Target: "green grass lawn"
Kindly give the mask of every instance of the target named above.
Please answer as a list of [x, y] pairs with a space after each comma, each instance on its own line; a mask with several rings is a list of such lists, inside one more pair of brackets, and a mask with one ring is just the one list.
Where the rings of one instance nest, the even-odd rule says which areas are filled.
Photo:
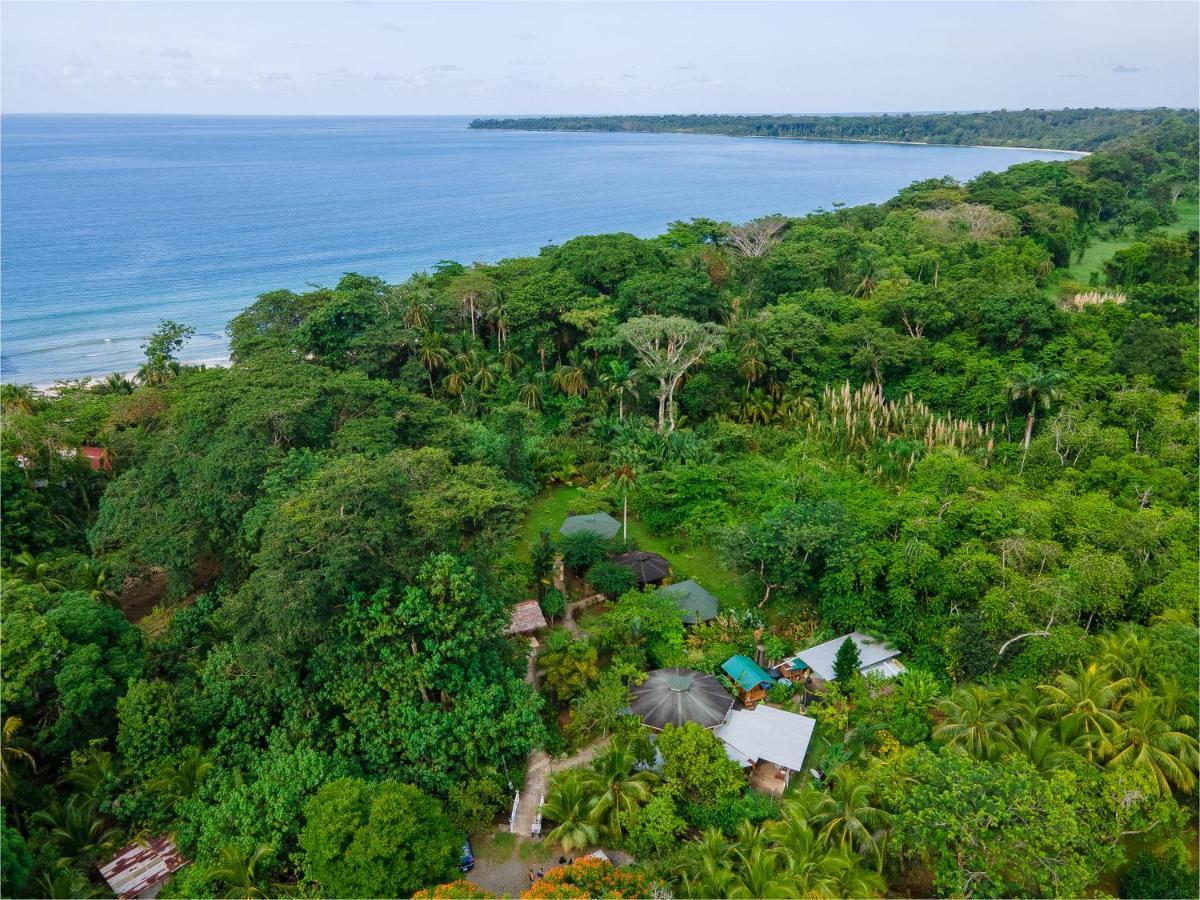
[[[1096, 272], [1103, 283], [1103, 263], [1109, 259], [1118, 251], [1128, 246], [1136, 240], [1132, 235], [1096, 242], [1088, 247], [1081, 262], [1073, 265], [1068, 269], [1068, 278], [1086, 286], [1092, 274]], [[1194, 201], [1181, 201], [1175, 206], [1179, 220], [1163, 229], [1171, 235], [1179, 235], [1197, 227], [1200, 214], [1200, 204]]]
[[[642, 549], [661, 554], [671, 563], [676, 581], [693, 579], [712, 593], [725, 605], [734, 604], [741, 596], [736, 575], [721, 563], [715, 549], [705, 545], [692, 544], [673, 537], [661, 537], [651, 534], [642, 522], [631, 514], [628, 521], [630, 535]], [[596, 511], [585, 507], [588, 502], [582, 489], [572, 485], [559, 485], [548, 490], [534, 500], [521, 532], [522, 552], [527, 553], [542, 529], [547, 530], [556, 537], [559, 528], [569, 512], [586, 513]]]

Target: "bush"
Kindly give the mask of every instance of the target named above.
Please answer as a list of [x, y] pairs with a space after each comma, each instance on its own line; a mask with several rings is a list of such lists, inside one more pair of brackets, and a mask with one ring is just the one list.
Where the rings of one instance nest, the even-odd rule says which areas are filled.
[[492, 774], [472, 779], [463, 784], [454, 784], [447, 794], [447, 813], [451, 821], [464, 832], [469, 834], [490, 828], [497, 814], [507, 806], [509, 799], [507, 792], [498, 775]]
[[566, 608], [566, 601], [561, 591], [556, 588], [551, 587], [546, 589], [543, 597], [540, 602], [541, 609], [544, 615], [549, 619], [553, 619], [562, 616]]
[[782, 705], [787, 704], [792, 697], [793, 687], [791, 683], [786, 681], [776, 682], [768, 691], [767, 700], [772, 703]]
[[597, 563], [605, 559], [608, 553], [608, 541], [594, 533], [585, 531], [563, 536], [558, 544], [565, 564], [577, 573], [584, 572]]
[[1186, 850], [1176, 842], [1157, 852], [1141, 851], [1121, 878], [1121, 897], [1128, 898], [1191, 898], [1197, 895], [1197, 872], [1188, 864]]
[[765, 821], [780, 818], [780, 808], [777, 802], [768, 796], [755, 792], [749, 792], [739, 798], [719, 803], [689, 803], [684, 806], [684, 815], [690, 825], [700, 829], [716, 827], [729, 837], [735, 834], [743, 820], [758, 825]]
[[587, 571], [586, 580], [599, 592], [604, 594], [610, 598], [620, 595], [634, 588], [637, 582], [634, 573], [628, 568], [606, 561], [602, 561], [592, 565]]

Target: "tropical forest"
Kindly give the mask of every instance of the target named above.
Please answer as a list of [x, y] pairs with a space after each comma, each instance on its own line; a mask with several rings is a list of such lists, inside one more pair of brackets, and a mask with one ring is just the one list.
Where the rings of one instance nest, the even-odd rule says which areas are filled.
[[[580, 236], [527, 257], [484, 263], [445, 260], [397, 285], [360, 272], [302, 293], [270, 289], [228, 323], [230, 367], [185, 364], [191, 325], [166, 319], [145, 341], [142, 369], [104, 378], [2, 387], [2, 896], [105, 897], [150, 865], [161, 897], [1197, 897], [1198, 644], [1197, 457], [1197, 115], [1097, 111], [1057, 119], [1026, 113], [893, 119], [885, 135], [851, 120], [846, 136], [1065, 146], [1090, 155], [908, 185], [886, 203], [743, 221], [679, 220], [651, 239], [621, 233]], [[825, 138], [838, 119], [788, 125]]]

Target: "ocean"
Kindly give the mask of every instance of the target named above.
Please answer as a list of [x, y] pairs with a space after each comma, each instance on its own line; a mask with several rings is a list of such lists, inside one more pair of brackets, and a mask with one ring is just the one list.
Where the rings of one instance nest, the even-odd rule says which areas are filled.
[[340, 118], [46, 115], [0, 117], [0, 381], [35, 384], [137, 368], [142, 342], [164, 317], [194, 326], [198, 331], [181, 355], [186, 361], [217, 361], [226, 356], [225, 323], [263, 291], [331, 284], [349, 270], [397, 282], [444, 259], [468, 263], [525, 255], [580, 234], [622, 231], [652, 237], [674, 220], [702, 217], [738, 222], [769, 213], [802, 214], [833, 203], [881, 202], [914, 180], [949, 175], [961, 180], [1028, 160], [1066, 158], [1050, 151], [883, 144], [817, 143], [691, 135], [472, 131], [461, 117]]

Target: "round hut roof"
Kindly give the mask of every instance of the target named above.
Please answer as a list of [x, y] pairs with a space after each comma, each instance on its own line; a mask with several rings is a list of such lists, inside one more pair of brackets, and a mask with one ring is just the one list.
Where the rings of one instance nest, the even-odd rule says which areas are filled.
[[682, 725], [688, 722], [695, 722], [706, 728], [712, 728], [722, 723], [733, 703], [731, 695], [715, 677], [685, 668], [667, 668], [650, 672], [643, 684], [632, 688], [631, 710], [650, 728], [660, 731], [667, 724]]
[[662, 580], [669, 574], [670, 566], [668, 561], [659, 554], [645, 551], [632, 551], [615, 556], [611, 561], [615, 564], [630, 569], [636, 577], [639, 584], [655, 583]]

